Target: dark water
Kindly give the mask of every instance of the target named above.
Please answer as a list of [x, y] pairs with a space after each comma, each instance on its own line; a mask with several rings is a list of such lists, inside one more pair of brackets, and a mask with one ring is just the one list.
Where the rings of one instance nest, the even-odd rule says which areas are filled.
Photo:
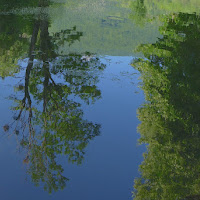
[[200, 119], [199, 115], [200, 107], [200, 16], [198, 15], [200, 4], [197, 0], [184, 1], [152, 0], [148, 1], [142, 0], [92, 0], [76, 1], [58, 0], [52, 1], [44, 0], [20, 1], [8, 0], [1, 0], [0, 7], [0, 122], [1, 131], [0, 140], [1, 171], [0, 188], [0, 199], [5, 200], [22, 199], [34, 199], [107, 200], [123, 200], [127, 199], [144, 200], [159, 200], [200, 199]]

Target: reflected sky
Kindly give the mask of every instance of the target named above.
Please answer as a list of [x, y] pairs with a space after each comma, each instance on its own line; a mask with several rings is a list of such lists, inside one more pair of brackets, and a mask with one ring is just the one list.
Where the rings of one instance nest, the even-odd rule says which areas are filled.
[[[84, 198], [89, 199], [95, 198], [100, 199], [107, 197], [112, 198], [117, 187], [120, 189], [120, 194], [117, 192], [116, 197], [125, 197], [131, 199], [133, 179], [138, 174], [137, 167], [142, 160], [141, 153], [144, 149], [136, 147], [136, 142], [140, 135], [132, 133], [138, 123], [138, 121], [134, 113], [143, 100], [143, 96], [139, 89], [134, 87], [133, 83], [137, 82], [138, 75], [137, 71], [133, 70], [130, 65], [131, 57], [122, 58], [120, 57], [107, 57], [100, 60], [104, 63], [109, 63], [101, 77], [98, 86], [102, 93], [102, 98], [94, 104], [89, 106], [86, 104], [81, 105], [84, 111], [84, 118], [95, 123], [99, 123], [102, 127], [100, 136], [94, 139], [86, 149], [85, 157], [81, 166], [68, 163], [66, 157], [59, 156], [58, 160], [64, 169], [63, 175], [70, 179], [64, 191], [55, 193], [49, 196], [46, 192], [43, 191], [42, 185], [35, 188], [31, 182], [29, 175], [26, 175], [27, 165], [23, 164], [24, 152], [19, 152], [16, 148], [18, 145], [16, 141], [16, 136], [8, 136], [7, 133], [2, 133], [1, 146], [1, 157], [4, 162], [1, 169], [5, 171], [5, 179], [2, 173], [2, 180], [5, 180], [2, 186], [4, 189], [2, 195], [10, 199], [17, 195], [18, 197], [24, 199], [31, 196], [32, 199], [39, 198], [55, 199], [67, 196], [74, 199]], [[5, 104], [2, 104], [2, 109], [7, 115], [1, 121], [1, 127], [8, 123], [7, 119], [11, 119], [14, 113], [8, 109], [13, 105], [13, 100], [4, 100]], [[5, 89], [16, 84], [16, 78], [5, 78], [2, 84]], [[14, 91], [10, 89], [7, 94], [1, 91], [1, 97], [5, 97]], [[133, 106], [132, 102], [133, 98], [138, 100]], [[13, 192], [9, 194], [10, 186]], [[123, 66], [127, 66], [125, 71]], [[112, 97], [116, 101], [111, 101]], [[106, 193], [101, 193], [102, 189]], [[132, 172], [135, 168], [135, 173]], [[100, 195], [96, 196], [97, 192]], [[78, 187], [79, 192], [76, 191]], [[13, 175], [8, 177], [9, 174]]]
[[[80, 42], [84, 34], [75, 24], [53, 32], [51, 28], [52, 21], [48, 10], [49, 2], [41, 1], [39, 11], [28, 15], [22, 15], [22, 11], [26, 13], [30, 8], [23, 9], [19, 7], [11, 11], [6, 11], [9, 15], [2, 15], [4, 22], [2, 26], [1, 36], [4, 40], [1, 53], [2, 64], [1, 68], [2, 86], [1, 94], [2, 110], [9, 115], [1, 118], [2, 131], [2, 143], [7, 144], [2, 149], [5, 166], [9, 166], [6, 170], [2, 196], [8, 199], [16, 198], [24, 199], [28, 196], [32, 198], [56, 199], [68, 196], [73, 199], [85, 198], [90, 199], [101, 199], [106, 195], [110, 199], [118, 186], [120, 189], [120, 197], [125, 196], [131, 200], [133, 177], [137, 175], [137, 166], [142, 159], [141, 154], [142, 148], [135, 149], [138, 135], [133, 135], [132, 131], [136, 132], [135, 128], [138, 122], [135, 113], [139, 103], [138, 99], [143, 100], [143, 95], [137, 87], [138, 72], [130, 66], [132, 57], [107, 56], [88, 51], [76, 52], [71, 48], [76, 42]], [[138, 158], [137, 163], [130, 157], [131, 152]], [[136, 169], [135, 175], [129, 176], [132, 168]], [[137, 104], [132, 104], [135, 95], [137, 99]], [[12, 193], [8, 193], [8, 188], [12, 188]], [[6, 179], [8, 174], [16, 174], [10, 176]], [[71, 52], [64, 50], [68, 48]], [[97, 193], [101, 194], [96, 198]], [[130, 109], [131, 105], [135, 106]], [[9, 21], [11, 24], [5, 23]]]

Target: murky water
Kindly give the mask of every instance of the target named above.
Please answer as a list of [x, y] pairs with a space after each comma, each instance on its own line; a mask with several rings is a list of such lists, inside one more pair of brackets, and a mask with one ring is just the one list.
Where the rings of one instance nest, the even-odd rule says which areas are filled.
[[1, 162], [0, 199], [4, 200], [23, 199], [33, 200], [38, 199], [103, 200], [123, 200], [127, 199], [144, 200], [158, 200], [199, 199], [200, 183], [199, 171], [200, 161], [199, 153], [200, 129], [199, 105], [200, 95], [200, 69], [200, 20], [199, 16], [200, 4], [197, 0], [179, 0], [173, 1], [161, 0], [85, 0], [81, 1], [53, 0], [37, 0], [27, 1], [1, 0], [0, 5], [0, 109], [0, 150]]

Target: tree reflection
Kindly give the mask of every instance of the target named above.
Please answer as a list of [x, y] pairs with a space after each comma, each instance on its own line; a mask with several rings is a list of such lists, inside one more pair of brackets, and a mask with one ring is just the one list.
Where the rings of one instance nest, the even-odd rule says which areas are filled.
[[17, 66], [18, 60], [25, 55], [28, 50], [29, 43], [28, 41], [31, 34], [31, 29], [30, 31], [31, 24], [32, 23], [27, 20], [26, 20], [19, 16], [11, 15], [1, 15], [0, 30], [0, 40], [4, 42], [0, 42], [0, 76], [3, 78], [10, 75], [11, 77], [14, 73], [19, 72], [19, 66]]
[[141, 177], [135, 180], [135, 190], [134, 194], [135, 200], [151, 200], [156, 200], [194, 199], [200, 199], [200, 145], [200, 102], [200, 51], [200, 19], [198, 15], [194, 14], [179, 13], [164, 18], [164, 25], [159, 29], [164, 38], [159, 39], [155, 44], [141, 45], [138, 49], [144, 53], [146, 59], [136, 59], [133, 64], [141, 73], [142, 85], [146, 98], [146, 102], [138, 111], [138, 117], [141, 122], [138, 128], [141, 135], [140, 142], [147, 143], [147, 151], [144, 155], [144, 160], [140, 167]]
[[146, 18], [145, 20], [147, 13], [147, 9], [145, 5], [144, 0], [138, 0], [134, 1], [131, 1], [130, 6], [130, 7], [132, 11], [130, 15], [130, 19], [133, 19], [134, 20], [136, 24], [140, 25], [144, 25]]
[[[21, 148], [25, 150], [25, 157], [23, 162], [28, 165], [28, 172], [31, 176], [32, 181], [37, 185], [43, 183], [45, 189], [50, 193], [64, 188], [68, 179], [63, 174], [63, 167], [58, 162], [59, 155], [63, 154], [67, 155], [70, 162], [81, 164], [85, 153], [85, 149], [91, 139], [100, 134], [100, 125], [88, 121], [84, 119], [80, 101], [89, 104], [94, 102], [101, 97], [101, 92], [96, 85], [98, 81], [98, 75], [105, 67], [98, 58], [88, 53], [84, 56], [76, 53], [72, 54], [64, 55], [59, 52], [59, 47], [66, 44], [71, 45], [75, 41], [81, 38], [82, 32], [77, 31], [75, 27], [50, 35], [48, 30], [49, 24], [48, 17], [38, 16], [31, 24], [32, 28], [29, 28], [29, 33], [22, 31], [24, 35], [29, 35], [31, 30], [27, 66], [25, 70], [25, 78], [16, 88], [21, 95], [13, 97], [16, 104], [12, 109], [16, 111], [15, 121], [13, 125], [15, 134], [17, 133]], [[49, 1], [39, 1], [39, 7], [45, 7], [49, 5]], [[14, 30], [12, 36], [14, 41], [18, 41]]]

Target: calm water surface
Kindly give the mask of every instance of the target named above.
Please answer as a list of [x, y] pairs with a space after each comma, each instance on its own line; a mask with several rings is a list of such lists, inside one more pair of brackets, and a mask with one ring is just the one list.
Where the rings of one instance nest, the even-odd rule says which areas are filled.
[[199, 146], [200, 138], [200, 50], [200, 15], [199, 17], [200, 3], [196, 0], [160, 0], [85, 0], [81, 1], [53, 0], [36, 0], [28, 1], [0, 0], [0, 128], [0, 155], [1, 159], [0, 172], [1, 176], [0, 185], [0, 199], [4, 200], [23, 199], [33, 200], [38, 199], [46, 200], [50, 199], [91, 200], [159, 200], [200, 199], [200, 150]]

